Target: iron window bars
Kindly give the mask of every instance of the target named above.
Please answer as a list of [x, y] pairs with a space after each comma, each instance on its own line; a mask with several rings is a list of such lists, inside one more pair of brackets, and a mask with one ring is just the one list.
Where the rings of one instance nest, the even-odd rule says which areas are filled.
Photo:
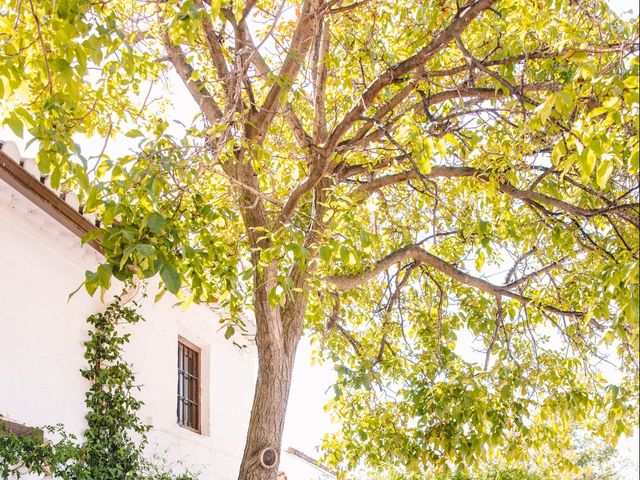
[[178, 375], [177, 398], [177, 421], [179, 425], [199, 433], [200, 431], [200, 353], [196, 346], [189, 345], [184, 340], [180, 339], [178, 343]]

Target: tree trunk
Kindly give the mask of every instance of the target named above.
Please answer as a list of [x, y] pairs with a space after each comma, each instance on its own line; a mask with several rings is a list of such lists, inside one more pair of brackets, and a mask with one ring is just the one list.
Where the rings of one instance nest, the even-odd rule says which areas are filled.
[[260, 360], [249, 427], [244, 452], [239, 474], [239, 480], [275, 480], [278, 469], [277, 463], [272, 469], [264, 468], [260, 463], [259, 454], [264, 449], [270, 447], [280, 454], [283, 429], [292, 373], [293, 361], [285, 356], [277, 355], [265, 360]]
[[[256, 280], [255, 304], [256, 326], [256, 342], [259, 364], [253, 403], [243, 457], [240, 467], [238, 480], [275, 480], [278, 470], [282, 436], [296, 350], [301, 334], [301, 329], [296, 329], [293, 337], [289, 335], [286, 342], [280, 310], [269, 305], [267, 295], [271, 283], [263, 277]], [[265, 468], [260, 461], [260, 453], [267, 448], [272, 448], [278, 453], [278, 460], [272, 468]], [[294, 321], [302, 323], [302, 315]]]

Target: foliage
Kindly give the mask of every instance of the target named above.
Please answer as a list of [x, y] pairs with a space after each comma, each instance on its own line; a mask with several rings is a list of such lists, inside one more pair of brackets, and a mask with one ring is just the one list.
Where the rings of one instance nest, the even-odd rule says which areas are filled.
[[483, 474], [472, 476], [463, 473], [459, 473], [440, 475], [411, 474], [404, 476], [397, 474], [391, 474], [387, 473], [380, 475], [374, 475], [370, 478], [376, 479], [393, 480], [404, 478], [408, 480], [551, 480], [534, 473], [528, 473], [525, 469], [509, 468], [492, 468]]
[[122, 358], [123, 347], [129, 340], [129, 334], [123, 334], [117, 330], [123, 325], [138, 323], [142, 318], [134, 309], [123, 306], [117, 301], [108, 306], [105, 312], [92, 315], [86, 320], [93, 328], [89, 333], [89, 339], [85, 344], [85, 357], [89, 367], [81, 372], [91, 385], [85, 400], [88, 411], [86, 418], [88, 427], [85, 433], [86, 442], [83, 446], [83, 464], [81, 468], [88, 478], [136, 478], [140, 469], [146, 442], [145, 433], [149, 427], [143, 424], [138, 417], [138, 411], [142, 403], [133, 396], [133, 391], [139, 388], [135, 383], [135, 377], [131, 368]]
[[64, 476], [68, 465], [78, 461], [79, 451], [75, 437], [65, 434], [61, 426], [49, 427], [45, 429], [49, 435], [58, 436], [59, 440], [54, 443], [43, 443], [40, 439], [28, 436], [20, 436], [11, 434], [4, 430], [4, 426], [0, 422], [0, 478], [5, 480], [11, 478], [20, 478], [20, 473], [26, 471], [40, 475], [55, 471], [62, 478], [74, 478], [69, 476]]
[[[571, 448], [567, 456], [572, 459], [576, 468], [570, 472], [563, 471], [562, 467], [554, 463], [547, 463], [543, 455], [537, 458], [541, 463], [532, 462], [520, 464], [512, 459], [484, 466], [483, 471], [473, 474], [458, 471], [454, 473], [442, 474], [430, 472], [423, 472], [407, 474], [391, 465], [386, 468], [361, 472], [356, 478], [367, 478], [373, 480], [398, 480], [402, 479], [411, 480], [618, 480], [622, 480], [621, 468], [624, 464], [619, 457], [616, 449], [602, 441], [588, 436], [574, 434]], [[542, 453], [538, 451], [533, 454], [535, 459], [537, 454]]]
[[[87, 272], [85, 286], [90, 293], [109, 287], [112, 279], [153, 278], [183, 302], [216, 302], [228, 308], [227, 333], [242, 325], [242, 311], [253, 309], [260, 367], [246, 456], [261, 449], [261, 443], [280, 445], [292, 361], [304, 324], [337, 368], [339, 379], [330, 407], [345, 428], [325, 441], [329, 461], [344, 469], [392, 462], [408, 473], [432, 467], [474, 470], [501, 457], [525, 462], [533, 450], [549, 444], [548, 455], [569, 471], [574, 462], [565, 456], [575, 422], [613, 444], [636, 425], [638, 385], [638, 22], [618, 18], [601, 0], [349, 1], [212, 0], [122, 1], [63, 0], [56, 2], [6, 2], [2, 10], [0, 67], [6, 125], [39, 141], [38, 164], [54, 185], [79, 190], [86, 209], [102, 216], [102, 225], [91, 237], [104, 246], [106, 261], [94, 272]], [[170, 77], [182, 81], [199, 115], [182, 129], [167, 121], [174, 113], [146, 95], [149, 87]], [[108, 138], [95, 157], [84, 157], [76, 139], [97, 134]], [[139, 142], [130, 154], [120, 154], [107, 141], [114, 136]], [[270, 473], [248, 472], [254, 463], [245, 457], [241, 478], [267, 478]], [[607, 361], [614, 365], [610, 373], [600, 368]]]
[[0, 478], [8, 479], [11, 474], [17, 475], [25, 470], [37, 474], [49, 473], [63, 480], [192, 480], [188, 474], [176, 476], [160, 466], [145, 459], [144, 452], [147, 443], [146, 434], [149, 428], [138, 417], [138, 411], [142, 404], [132, 393], [138, 388], [131, 366], [122, 359], [123, 347], [129, 342], [129, 334], [119, 332], [122, 326], [136, 323], [144, 319], [132, 308], [123, 306], [117, 298], [101, 313], [94, 314], [86, 320], [93, 327], [85, 344], [85, 356], [89, 367], [80, 372], [91, 384], [85, 398], [87, 427], [84, 433], [84, 443], [79, 443], [75, 437], [66, 433], [62, 426], [47, 427], [46, 431], [56, 440], [42, 443], [39, 439], [0, 432]]

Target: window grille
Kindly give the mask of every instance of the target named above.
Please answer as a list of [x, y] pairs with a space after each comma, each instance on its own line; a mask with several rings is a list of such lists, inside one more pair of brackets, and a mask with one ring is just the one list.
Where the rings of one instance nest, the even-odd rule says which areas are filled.
[[177, 397], [177, 424], [200, 433], [200, 352], [196, 347], [181, 340], [178, 343], [178, 374]]

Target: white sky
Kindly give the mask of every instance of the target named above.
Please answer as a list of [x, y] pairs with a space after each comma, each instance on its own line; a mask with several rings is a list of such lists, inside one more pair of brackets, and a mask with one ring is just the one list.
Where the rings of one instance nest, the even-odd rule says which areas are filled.
[[324, 365], [312, 364], [312, 353], [313, 349], [307, 338], [303, 338], [298, 349], [285, 426], [283, 441], [283, 448], [291, 446], [300, 450], [311, 456], [317, 457], [316, 446], [320, 443], [322, 436], [329, 431], [334, 431], [339, 426], [331, 424], [329, 413], [322, 408], [333, 396], [333, 391], [328, 389], [335, 383], [337, 376], [331, 365], [325, 363]]
[[620, 14], [627, 16], [630, 11], [633, 16], [638, 16], [638, 2], [634, 0], [607, 0], [612, 9]]
[[[323, 435], [338, 428], [338, 425], [332, 424], [328, 413], [322, 408], [332, 396], [332, 391], [328, 390], [335, 381], [336, 375], [332, 365], [312, 365], [313, 350], [308, 339], [303, 338], [299, 347], [290, 396], [283, 441], [283, 448], [294, 447], [313, 457], [319, 456], [316, 448], [320, 443]], [[190, 122], [196, 110], [191, 98], [182, 84], [177, 80], [170, 90], [175, 105], [180, 107], [172, 112], [174, 119], [179, 119], [186, 123]], [[628, 480], [637, 479], [637, 466], [639, 462], [638, 436], [636, 432], [633, 438], [622, 439], [617, 447], [622, 457], [629, 458], [634, 466], [625, 472]], [[608, 0], [613, 9], [625, 16], [638, 14], [638, 3], [634, 0]], [[23, 156], [35, 156], [37, 147], [33, 146], [25, 152], [24, 147], [25, 141], [15, 137], [8, 127], [0, 127], [0, 139], [17, 141]], [[110, 154], [118, 155], [135, 146], [136, 142], [123, 137], [109, 143]], [[102, 140], [87, 141], [79, 141], [85, 155], [98, 154], [102, 146]], [[307, 480], [293, 478], [289, 476], [290, 480]]]

